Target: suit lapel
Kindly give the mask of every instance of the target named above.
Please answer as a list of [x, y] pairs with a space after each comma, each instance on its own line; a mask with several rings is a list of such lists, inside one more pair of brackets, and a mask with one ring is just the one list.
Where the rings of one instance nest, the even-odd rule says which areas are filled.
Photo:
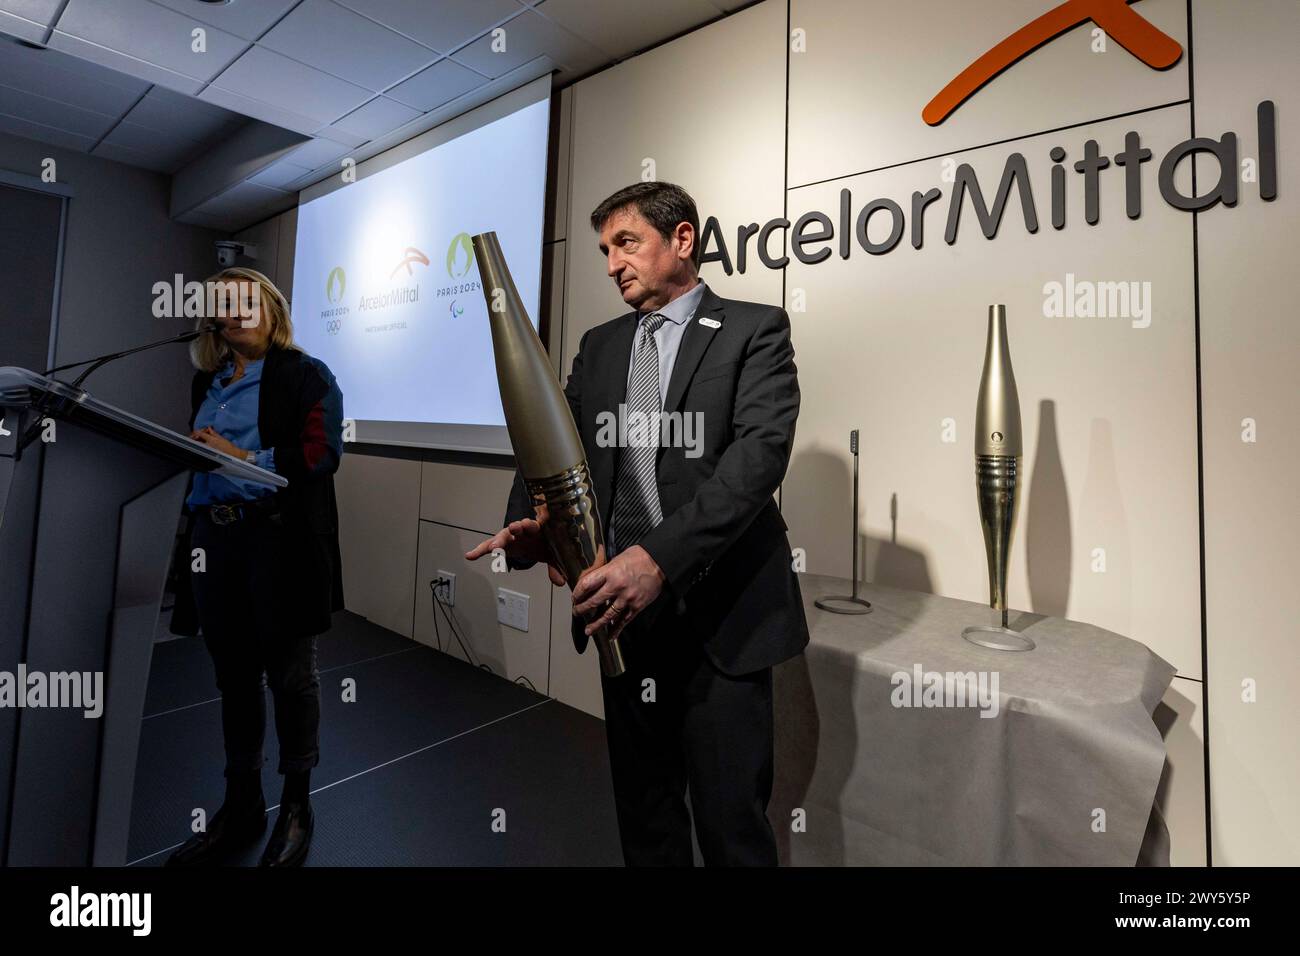
[[[724, 318], [723, 301], [707, 286], [694, 316], [688, 322], [680, 343], [665, 398], [664, 411], [673, 411], [680, 403], [686, 389], [718, 327], [700, 324], [701, 317], [712, 319], [720, 325]], [[593, 407], [598, 411], [607, 411], [617, 414], [619, 405], [625, 402], [633, 341], [637, 326], [637, 312], [632, 312], [615, 320], [616, 325], [608, 339], [605, 353], [598, 358], [601, 372], [597, 380], [598, 398]], [[588, 460], [593, 472], [599, 471], [602, 479], [597, 481], [597, 500], [605, 528], [612, 516], [608, 510], [610, 496], [618, 466], [619, 448], [615, 446], [588, 449]], [[599, 456], [606, 467], [598, 468], [595, 459]], [[665, 451], [662, 447], [659, 452], [660, 459]]]
[[700, 318], [711, 318], [720, 325], [724, 317], [722, 300], [707, 286], [694, 316], [688, 322], [680, 343], [664, 400], [663, 411], [674, 411], [680, 403], [687, 384], [692, 378], [707, 347], [717, 330], [717, 326], [701, 324]]
[[[630, 354], [637, 324], [637, 313], [634, 311], [617, 319], [602, 354], [593, 357], [599, 362], [599, 372], [596, 378], [596, 400], [591, 405], [597, 414], [602, 411], [617, 414], [619, 405], [626, 400], [626, 384], [630, 366]], [[596, 491], [598, 505], [603, 526], [608, 529], [611, 516], [609, 506], [618, 459], [616, 446], [598, 446], [593, 449], [586, 449]]]
[[625, 402], [632, 346], [637, 326], [637, 312], [632, 312], [616, 320], [616, 325], [606, 347], [612, 351], [603, 358], [602, 369], [605, 373], [601, 383], [601, 401], [596, 408], [616, 411], [620, 402]]

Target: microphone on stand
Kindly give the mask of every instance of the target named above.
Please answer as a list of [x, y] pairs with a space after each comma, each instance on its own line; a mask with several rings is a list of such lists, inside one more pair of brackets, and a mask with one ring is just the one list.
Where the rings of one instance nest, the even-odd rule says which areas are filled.
[[[89, 359], [65, 364], [45, 370], [43, 376], [50, 376], [56, 372], [84, 365], [90, 366], [69, 384], [73, 388], [81, 390], [81, 383], [98, 368], [118, 358], [165, 345], [192, 341], [205, 334], [218, 334], [224, 330], [224, 326], [218, 322], [214, 322], [202, 328], [188, 331], [172, 337]], [[33, 440], [40, 429], [51, 393], [47, 390], [35, 409], [35, 419], [24, 433], [19, 444], [19, 450], [26, 447]]]
[[87, 364], [91, 366], [70, 384], [75, 388], [79, 388], [81, 383], [93, 372], [106, 363], [125, 356], [164, 345], [191, 341], [204, 334], [219, 333], [224, 330], [224, 326], [215, 322], [202, 328], [185, 332], [170, 338], [85, 360], [69, 363], [46, 370], [42, 374], [48, 376], [56, 372]]

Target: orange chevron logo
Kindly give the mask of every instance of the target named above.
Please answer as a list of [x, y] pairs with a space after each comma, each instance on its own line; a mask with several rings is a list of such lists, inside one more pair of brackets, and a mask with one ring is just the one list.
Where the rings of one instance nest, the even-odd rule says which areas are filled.
[[1163, 70], [1173, 66], [1183, 56], [1181, 45], [1130, 8], [1129, 4], [1137, 0], [1068, 0], [1009, 35], [973, 62], [941, 90], [922, 110], [922, 118], [929, 125], [936, 126], [987, 83], [1030, 53], [1078, 25], [1092, 21], [1131, 54], [1154, 69]]
[[427, 266], [429, 265], [430, 261], [422, 251], [414, 247], [407, 247], [404, 251], [404, 257], [395, 267], [390, 274], [390, 279], [394, 278], [404, 266], [408, 272], [408, 276], [413, 275], [413, 265], [418, 263]]

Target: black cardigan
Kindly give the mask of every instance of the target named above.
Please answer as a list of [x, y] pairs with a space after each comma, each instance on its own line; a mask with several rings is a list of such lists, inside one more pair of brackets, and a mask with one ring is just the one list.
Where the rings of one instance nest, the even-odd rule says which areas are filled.
[[[283, 626], [301, 634], [319, 634], [330, 629], [332, 612], [343, 609], [344, 605], [337, 507], [333, 479], [342, 454], [342, 393], [333, 375], [325, 363], [295, 348], [271, 347], [266, 353], [259, 385], [258, 428], [263, 447], [274, 449], [275, 471], [290, 482], [276, 493], [290, 558], [280, 585], [282, 599], [277, 615]], [[192, 382], [190, 430], [216, 373], [197, 371]]]

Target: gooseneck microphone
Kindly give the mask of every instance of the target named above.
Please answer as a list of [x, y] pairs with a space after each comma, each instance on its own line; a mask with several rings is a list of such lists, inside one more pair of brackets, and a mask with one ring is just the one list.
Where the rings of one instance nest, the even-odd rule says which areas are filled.
[[218, 323], [213, 323], [200, 329], [191, 330], [169, 338], [84, 360], [69, 363], [45, 370], [42, 374], [48, 376], [56, 372], [83, 365], [91, 365], [71, 383], [72, 387], [78, 387], [92, 373], [104, 364], [125, 356], [165, 345], [191, 341], [204, 334], [220, 333], [225, 327]]
[[[90, 366], [69, 385], [80, 390], [82, 382], [97, 369], [114, 360], [139, 352], [166, 345], [191, 341], [205, 334], [215, 334], [223, 331], [224, 326], [216, 321], [202, 328], [188, 331], [169, 338], [80, 361], [68, 363], [45, 370], [42, 374], [50, 377], [53, 373], [84, 365]], [[19, 449], [27, 447], [40, 431], [42, 423], [47, 411], [51, 393], [47, 391], [33, 410], [35, 414], [34, 420], [24, 433], [19, 443]]]

